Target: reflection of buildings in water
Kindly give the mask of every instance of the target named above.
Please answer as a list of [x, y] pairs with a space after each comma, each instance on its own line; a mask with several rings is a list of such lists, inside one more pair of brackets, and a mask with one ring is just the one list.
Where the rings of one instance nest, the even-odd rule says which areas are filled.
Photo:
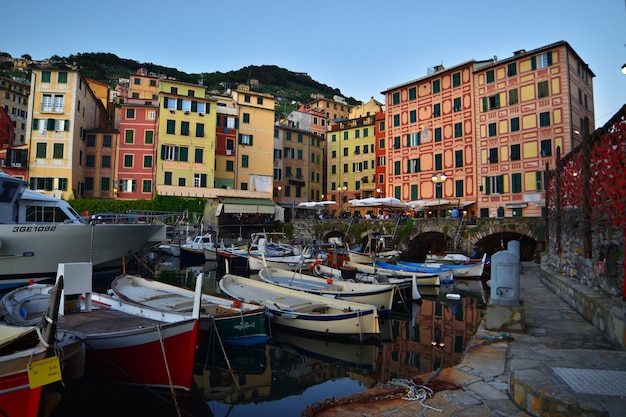
[[196, 366], [202, 370], [194, 376], [195, 382], [205, 399], [210, 401], [217, 400], [227, 404], [242, 404], [267, 400], [275, 400], [282, 397], [300, 394], [310, 387], [333, 379], [350, 378], [356, 380], [368, 387], [373, 387], [378, 380], [373, 377], [379, 352], [378, 345], [345, 344], [277, 332], [273, 334], [275, 346], [269, 344], [256, 348], [225, 345], [223, 351], [218, 341], [210, 340], [201, 346], [196, 357]]
[[198, 354], [196, 362], [197, 368], [201, 368], [201, 373], [194, 374], [194, 381], [206, 400], [219, 400], [227, 404], [243, 404], [257, 401], [264, 398], [270, 399], [272, 376], [272, 371], [269, 365], [269, 346], [265, 345], [259, 348], [226, 346], [224, 352], [216, 343], [206, 349], [206, 356]]
[[445, 368], [453, 366], [459, 363], [465, 348], [475, 331], [476, 326], [480, 321], [482, 310], [478, 308], [477, 299], [473, 297], [463, 297], [457, 301], [447, 300], [444, 293], [435, 299], [422, 299], [413, 312], [414, 320], [398, 320], [386, 325], [390, 334], [391, 343], [383, 343], [382, 354], [382, 380], [386, 381], [396, 378], [407, 378], [431, 372], [440, 368]]

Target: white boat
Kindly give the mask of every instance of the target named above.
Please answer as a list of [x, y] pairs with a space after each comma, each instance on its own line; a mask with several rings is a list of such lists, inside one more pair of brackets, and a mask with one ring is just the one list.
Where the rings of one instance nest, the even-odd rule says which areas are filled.
[[270, 267], [292, 271], [308, 270], [309, 268], [317, 259], [306, 247], [300, 255], [292, 255], [270, 256], [266, 255], [265, 252], [248, 252], [248, 264], [249, 270], [253, 273], [255, 273], [266, 267]]
[[[56, 326], [61, 292], [60, 285], [55, 288], [54, 296], [50, 297], [46, 312], [40, 318], [36, 326], [25, 327], [0, 324], [0, 409], [3, 416], [17, 416], [34, 417], [40, 415], [40, 402], [45, 401], [45, 396], [42, 396], [44, 386], [62, 379], [67, 380], [81, 378], [84, 367], [84, 343], [75, 335], [56, 330]], [[29, 366], [33, 371], [54, 369], [58, 365], [58, 372], [46, 373], [39, 382], [30, 379]]]
[[476, 263], [459, 264], [437, 263], [432, 262], [420, 263], [416, 263], [405, 261], [399, 261], [397, 266], [420, 269], [421, 268], [447, 270], [451, 271], [455, 278], [478, 278], [482, 276], [486, 260], [486, 254], [484, 254], [482, 260]]
[[350, 261], [344, 261], [347, 266], [355, 268], [359, 271], [373, 276], [383, 275], [388, 277], [405, 278], [411, 278], [415, 275], [418, 285], [433, 285], [437, 286], [444, 282], [449, 282], [453, 280], [453, 275], [451, 271], [429, 272], [430, 273], [410, 271], [399, 269], [388, 269], [375, 266], [371, 264], [362, 264]]
[[464, 264], [469, 262], [471, 258], [465, 255], [458, 253], [427, 253], [425, 261], [427, 263], [432, 263], [455, 264]]
[[[266, 316], [265, 309], [258, 305], [239, 302], [235, 303], [229, 299], [203, 293], [201, 297], [200, 316], [200, 339], [202, 339], [214, 324], [220, 339], [225, 343], [240, 345], [254, 345], [265, 343], [270, 337], [266, 328]], [[163, 311], [190, 312], [193, 307], [194, 294], [191, 290], [135, 275], [119, 275], [112, 281], [111, 289], [114, 294], [123, 300], [140, 305]], [[203, 280], [202, 273], [197, 279]]]
[[151, 242], [159, 242], [165, 240], [166, 224], [151, 223], [152, 218], [146, 219], [131, 215], [121, 216], [106, 215], [92, 216], [89, 220], [81, 216], [66, 201], [26, 189], [29, 184], [25, 181], [8, 175], [0, 170], [0, 290], [7, 289], [27, 284], [31, 279], [36, 281], [47, 279], [54, 282], [58, 263], [77, 262], [89, 262], [97, 269], [112, 266], [120, 267], [122, 258], [139, 252]]
[[284, 287], [303, 291], [309, 293], [372, 305], [376, 307], [379, 313], [391, 311], [393, 306], [393, 302], [396, 286], [391, 284], [378, 285], [356, 282], [351, 282], [344, 280], [335, 280], [331, 278], [324, 279], [314, 276], [307, 275], [297, 271], [289, 271], [281, 268], [265, 267], [259, 271], [258, 276], [262, 281], [278, 285]]
[[180, 255], [181, 263], [189, 265], [198, 265], [203, 264], [207, 261], [214, 261], [217, 259], [216, 250], [216, 246], [211, 233], [205, 233], [194, 237], [193, 239], [180, 245]]
[[[58, 279], [63, 278], [63, 292], [58, 323], [58, 330], [73, 334], [84, 341], [86, 349], [85, 374], [95, 378], [127, 384], [174, 389], [190, 390], [192, 386], [194, 361], [198, 340], [201, 282], [197, 281], [193, 310], [189, 312], [165, 312], [129, 303], [120, 299], [91, 291], [92, 278], [91, 274], [92, 266], [88, 263], [59, 264]], [[48, 302], [52, 285], [33, 284], [12, 290], [2, 300], [6, 320], [19, 325], [21, 319], [41, 315], [43, 306]]]
[[266, 307], [271, 314], [270, 319], [271, 324], [282, 327], [294, 332], [299, 332], [324, 338], [348, 340], [362, 343], [371, 340], [380, 341], [380, 333], [377, 310], [374, 306], [317, 295], [231, 274], [226, 274], [218, 283], [223, 292], [231, 297], [245, 302], [258, 303]]
[[400, 250], [392, 249], [386, 247], [387, 243], [392, 239], [392, 236], [384, 235], [372, 234], [368, 236], [368, 240], [364, 248], [356, 249], [351, 248], [346, 244], [349, 260], [353, 262], [362, 263], [371, 263], [374, 259], [383, 261], [393, 263], [399, 260], [402, 253]]

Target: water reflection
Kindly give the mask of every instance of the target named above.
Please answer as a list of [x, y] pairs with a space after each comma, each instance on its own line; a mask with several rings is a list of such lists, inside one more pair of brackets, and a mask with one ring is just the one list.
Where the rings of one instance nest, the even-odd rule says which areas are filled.
[[[486, 307], [482, 281], [458, 281], [453, 284], [435, 289], [420, 288], [422, 300], [407, 304], [397, 303], [393, 316], [380, 320], [383, 342], [377, 345], [348, 344], [299, 336], [272, 329], [272, 340], [265, 345], [254, 347], [235, 347], [222, 344], [217, 334], [210, 333], [197, 351], [194, 380], [197, 386], [197, 392], [177, 395], [178, 407], [174, 407], [170, 393], [145, 390], [141, 394], [133, 393], [134, 416], [180, 416], [189, 415], [229, 417], [252, 416], [300, 415], [307, 407], [330, 398], [338, 398], [370, 388], [395, 378], [407, 378], [452, 366], [458, 363]], [[79, 415], [84, 412], [86, 404], [105, 398], [109, 391], [120, 388], [101, 383], [89, 390], [90, 381], [83, 381], [77, 391], [67, 390], [62, 400], [60, 411], [55, 410], [52, 417]], [[218, 263], [212, 263], [199, 267], [205, 275], [204, 291], [211, 294], [219, 294], [218, 278], [223, 274]], [[183, 285], [191, 286], [198, 267], [187, 269], [176, 267], [171, 274], [170, 281]], [[90, 410], [90, 415], [128, 415], [128, 409], [119, 404], [119, 411], [113, 409], [115, 402], [108, 401], [105, 407]], [[450, 293], [460, 294], [459, 300], [447, 299]], [[161, 402], [167, 402], [168, 406], [154, 407]]]

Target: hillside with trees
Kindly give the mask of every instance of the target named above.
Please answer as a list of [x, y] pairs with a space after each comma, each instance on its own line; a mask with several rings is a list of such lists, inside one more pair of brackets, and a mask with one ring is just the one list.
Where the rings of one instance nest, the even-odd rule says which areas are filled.
[[[295, 72], [273, 65], [249, 66], [224, 73], [220, 72], [206, 73], [185, 73], [175, 68], [171, 68], [152, 63], [142, 63], [129, 59], [121, 58], [111, 53], [81, 53], [65, 57], [54, 55], [47, 60], [51, 66], [69, 67], [79, 69], [84, 76], [108, 84], [113, 88], [117, 83], [119, 79], [129, 78], [130, 74], [136, 73], [138, 68], [146, 68], [148, 72], [163, 76], [171, 77], [179, 81], [194, 84], [201, 83], [207, 87], [208, 91], [222, 92], [239, 84], [248, 84], [253, 80], [259, 82], [251, 87], [256, 91], [272, 94], [281, 100], [280, 108], [293, 108], [292, 102], [305, 103], [312, 101], [311, 94], [322, 94], [327, 98], [331, 98], [336, 95], [343, 96], [340, 89], [331, 87], [313, 80], [308, 74]], [[12, 58], [7, 52], [0, 52], [0, 73], [7, 75], [15, 75], [25, 79], [24, 73], [11, 74], [12, 64], [8, 59]], [[345, 97], [348, 104], [358, 104], [357, 100], [351, 97]], [[20, 56], [31, 58], [28, 54]]]

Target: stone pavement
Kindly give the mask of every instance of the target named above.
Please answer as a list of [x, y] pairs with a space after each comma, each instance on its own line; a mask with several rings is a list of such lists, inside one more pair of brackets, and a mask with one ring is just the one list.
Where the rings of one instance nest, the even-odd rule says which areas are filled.
[[[611, 417], [626, 416], [626, 351], [619, 344], [610, 342], [600, 330], [584, 318], [541, 282], [550, 279], [553, 273], [534, 263], [523, 263], [520, 275], [520, 298], [524, 304], [525, 332], [505, 333], [486, 330], [484, 318], [459, 365], [443, 370], [433, 378], [430, 386], [453, 384], [459, 388], [438, 391], [424, 401], [411, 401], [403, 399], [389, 387], [378, 387], [342, 399], [344, 404], [318, 412], [315, 417], [371, 417], [446, 416], [463, 417], [486, 416], [552, 416], [596, 416]], [[430, 375], [425, 375], [420, 378], [425, 381]]]

